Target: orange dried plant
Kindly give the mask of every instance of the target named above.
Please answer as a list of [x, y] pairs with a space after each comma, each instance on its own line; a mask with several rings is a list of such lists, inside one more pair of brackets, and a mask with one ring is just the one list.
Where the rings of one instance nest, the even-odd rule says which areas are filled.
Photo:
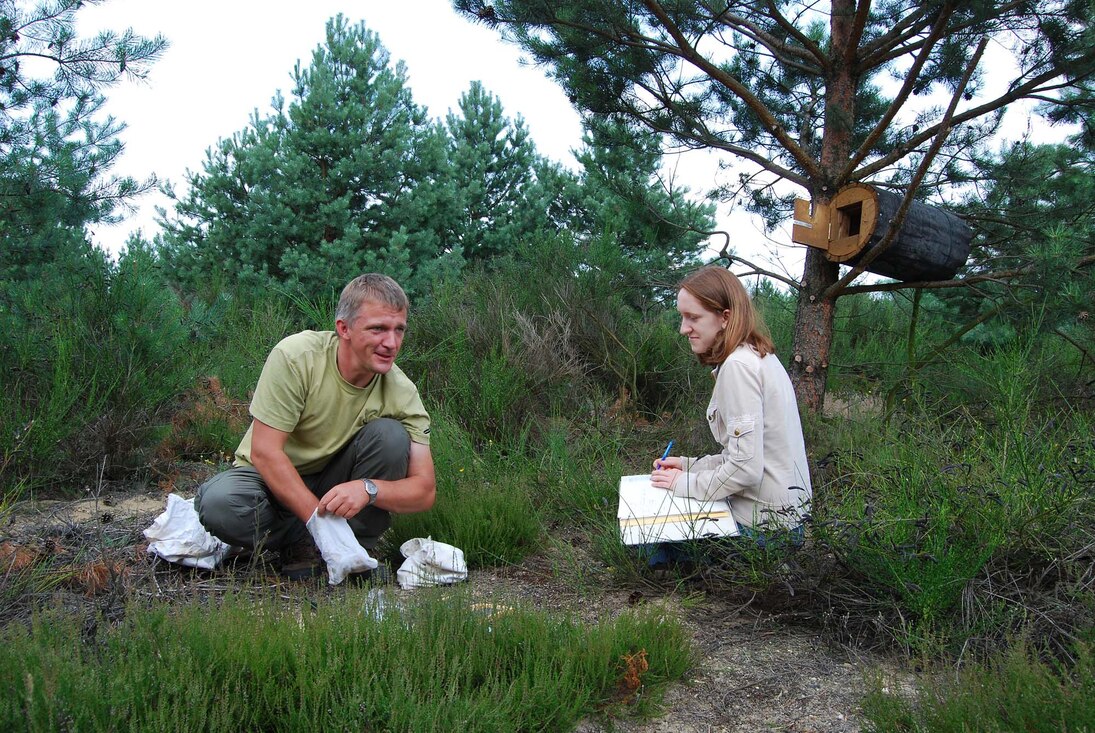
[[642, 685], [642, 676], [650, 668], [645, 648], [634, 654], [624, 654], [621, 658], [624, 664], [624, 671], [620, 686], [620, 693], [622, 698], [629, 698], [637, 692]]
[[35, 564], [41, 558], [41, 552], [36, 549], [16, 544], [10, 541], [5, 541], [0, 546], [0, 571], [5, 572], [25, 570]]
[[117, 562], [108, 563], [103, 561], [97, 561], [76, 567], [70, 580], [70, 584], [76, 588], [82, 588], [87, 597], [95, 596], [108, 588], [113, 580], [123, 578], [129, 570], [123, 563]]

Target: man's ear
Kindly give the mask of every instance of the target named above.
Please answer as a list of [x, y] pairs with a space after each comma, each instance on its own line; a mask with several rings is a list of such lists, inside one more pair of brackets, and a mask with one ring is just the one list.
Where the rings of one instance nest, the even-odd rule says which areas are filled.
[[341, 338], [345, 338], [348, 334], [349, 330], [349, 326], [344, 320], [340, 319], [336, 319], [335, 324], [335, 330], [337, 335]]

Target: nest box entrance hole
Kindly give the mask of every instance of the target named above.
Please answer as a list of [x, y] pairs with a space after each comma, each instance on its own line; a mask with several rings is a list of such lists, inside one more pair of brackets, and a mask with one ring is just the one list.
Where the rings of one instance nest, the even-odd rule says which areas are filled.
[[834, 238], [840, 238], [852, 236], [858, 237], [861, 230], [861, 224], [863, 209], [862, 201], [858, 201], [836, 208], [836, 230]]

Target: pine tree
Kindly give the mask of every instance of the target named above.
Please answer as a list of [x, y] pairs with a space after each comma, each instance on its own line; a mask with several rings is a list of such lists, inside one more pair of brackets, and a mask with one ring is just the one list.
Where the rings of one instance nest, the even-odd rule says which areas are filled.
[[[454, 6], [471, 18], [493, 25], [550, 70], [579, 109], [657, 132], [674, 145], [724, 151], [748, 166], [739, 193], [771, 223], [786, 219], [788, 198], [780, 183], [790, 183], [817, 205], [825, 205], [846, 184], [863, 180], [902, 191], [911, 200], [965, 180], [962, 157], [968, 148], [992, 133], [1004, 108], [1017, 100], [1035, 98], [1054, 103], [1062, 87], [1081, 83], [1095, 73], [1091, 4], [1083, 0], [1036, 2], [927, 0], [833, 0], [820, 4], [794, 1], [710, 3], [693, 0], [617, 2], [609, 0], [580, 0], [546, 3], [536, 0], [454, 0]], [[858, 267], [844, 274], [820, 250], [809, 249], [800, 282], [765, 272], [798, 292], [791, 372], [802, 404], [819, 411], [823, 402], [836, 301], [863, 271]], [[1014, 62], [1015, 72], [1002, 88], [988, 84], [988, 68], [1003, 68]]]
[[535, 182], [534, 165], [538, 155], [522, 119], [512, 121], [505, 116], [500, 102], [477, 82], [473, 82], [469, 90], [459, 99], [459, 114], [447, 114], [446, 125], [450, 140], [450, 152], [461, 214], [453, 232], [467, 260], [482, 260], [505, 253], [528, 232], [520, 212], [527, 207], [528, 188]]
[[455, 205], [448, 184], [445, 134], [412, 99], [403, 64], [392, 66], [379, 38], [362, 24], [351, 25], [340, 15], [328, 22], [325, 43], [314, 51], [309, 67], [296, 66], [291, 101], [276, 96], [269, 116], [254, 115], [250, 126], [209, 150], [202, 172], [188, 174], [188, 193], [178, 201], [173, 216], [162, 213], [165, 235], [160, 248], [176, 279], [194, 284], [213, 273], [226, 271], [244, 285], [284, 284], [314, 295], [332, 290], [362, 271], [387, 271], [412, 290], [454, 256], [443, 225]]
[[[968, 336], [988, 346], [998, 346], [997, 337], [1035, 329], [1056, 334], [1080, 350], [1095, 370], [1095, 322], [1090, 316], [1095, 293], [1095, 156], [1083, 131], [1065, 144], [1036, 145], [1023, 141], [1008, 145], [998, 154], [976, 161], [982, 184], [964, 198], [960, 211], [976, 228], [983, 257], [994, 260], [991, 272], [970, 274], [965, 281], [977, 283], [977, 288], [947, 288], [936, 291], [956, 307], [969, 324], [981, 324], [990, 313], [998, 324], [997, 329], [979, 329]], [[1005, 285], [998, 275], [1004, 270], [1011, 272]]]
[[[112, 221], [115, 209], [153, 184], [108, 174], [123, 149], [119, 137], [125, 126], [102, 113], [104, 90], [124, 79], [143, 78], [168, 44], [160, 35], [150, 40], [126, 31], [120, 34], [107, 30], [91, 39], [80, 39], [74, 31], [78, 8], [93, 3], [63, 0], [41, 3], [29, 8], [12, 0], [0, 0], [0, 280], [16, 281], [37, 277], [45, 266], [52, 266], [63, 260], [75, 263], [89, 248], [84, 229], [89, 224]], [[52, 75], [41, 75], [42, 68], [52, 69]]]
[[648, 131], [636, 130], [618, 123], [594, 118], [588, 121], [584, 147], [577, 157], [582, 166], [580, 211], [586, 231], [611, 235], [616, 239], [621, 250], [638, 268], [653, 272], [670, 272], [694, 262], [702, 242], [713, 227], [714, 204], [691, 201], [688, 188], [676, 186], [661, 173], [662, 156], [656, 136]]

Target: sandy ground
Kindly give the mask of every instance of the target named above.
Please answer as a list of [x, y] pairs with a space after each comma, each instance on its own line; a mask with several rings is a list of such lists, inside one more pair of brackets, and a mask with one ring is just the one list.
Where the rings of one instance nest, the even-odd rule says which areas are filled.
[[579, 589], [550, 571], [545, 558], [534, 558], [525, 566], [473, 573], [469, 580], [487, 591], [547, 609], [564, 609], [589, 619], [613, 614], [637, 602], [669, 605], [690, 631], [699, 660], [686, 681], [671, 688], [666, 697], [664, 714], [650, 721], [613, 720], [609, 725], [590, 719], [578, 727], [580, 733], [631, 731], [638, 733], [707, 733], [737, 731], [766, 731], [850, 733], [862, 730], [859, 704], [870, 678], [881, 673], [888, 678], [904, 678], [887, 659], [827, 645], [815, 632], [783, 621], [779, 617], [730, 604], [714, 596], [679, 595], [668, 588], [611, 589], [595, 592], [587, 585]]

